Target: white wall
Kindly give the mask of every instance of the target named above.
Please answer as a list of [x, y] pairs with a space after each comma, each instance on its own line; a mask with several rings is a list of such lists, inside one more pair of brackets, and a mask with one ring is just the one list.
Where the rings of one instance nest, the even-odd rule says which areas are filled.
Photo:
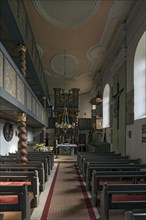
[[[18, 135], [18, 133], [17, 124], [15, 124], [12, 122], [14, 131], [12, 140], [9, 142], [6, 141], [3, 134], [3, 128], [6, 122], [9, 122], [2, 119], [0, 119], [0, 153], [1, 155], [5, 155], [9, 153], [9, 152], [13, 152], [17, 151]], [[27, 141], [33, 141], [33, 129], [29, 128], [27, 128]]]
[[[145, 162], [146, 164], [146, 144], [142, 143], [142, 124], [146, 123], [146, 119], [142, 119], [144, 120], [139, 120], [135, 121], [133, 125], [129, 125], [127, 126], [126, 137], [126, 142], [127, 147], [126, 150], [126, 154], [131, 156], [132, 158], [137, 159], [135, 158], [140, 158], [144, 164]], [[129, 130], [131, 134], [131, 137], [129, 137]]]
[[[127, 24], [127, 30], [128, 28], [127, 37], [127, 44], [128, 42], [127, 52], [127, 92], [133, 90], [134, 86], [134, 57], [137, 45], [142, 35], [146, 29], [145, 22], [145, 7], [142, 6], [144, 5], [138, 2], [137, 7], [133, 13]], [[146, 163], [146, 144], [142, 144], [141, 138], [142, 134], [142, 125], [146, 123], [146, 119], [140, 119], [142, 120], [138, 120], [134, 121], [134, 124], [128, 125], [127, 124], [126, 135], [126, 153], [135, 159], [136, 158], [141, 158], [143, 163]], [[131, 133], [131, 137], [129, 137], [129, 132]]]
[[92, 105], [88, 102], [92, 99], [90, 98], [93, 98], [93, 95], [89, 94], [85, 94], [87, 95], [80, 95], [79, 98], [79, 109], [80, 111], [78, 115], [79, 118], [91, 118], [91, 111]]

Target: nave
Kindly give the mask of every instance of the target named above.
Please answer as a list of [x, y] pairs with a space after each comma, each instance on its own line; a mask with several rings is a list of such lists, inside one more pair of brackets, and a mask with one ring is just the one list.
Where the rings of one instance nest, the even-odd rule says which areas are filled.
[[[86, 191], [87, 187], [86, 183], [83, 179], [83, 174], [81, 171], [81, 165], [79, 161], [79, 155], [70, 156], [66, 155], [58, 155], [55, 160], [53, 169], [52, 169], [47, 182], [45, 184], [45, 188], [43, 192], [41, 192], [39, 199], [39, 203], [37, 207], [32, 210], [31, 216], [30, 220], [73, 220], [93, 220], [100, 219], [104, 220], [104, 218], [100, 218], [99, 212], [98, 211], [97, 206], [92, 206], [93, 202], [92, 201], [91, 191]], [[115, 210], [109, 213], [109, 220], [117, 220], [115, 219], [124, 220], [132, 219], [125, 216], [125, 209], [122, 210]], [[9, 212], [4, 214], [4, 220], [21, 220], [20, 213], [16, 212]], [[145, 169], [144, 163], [141, 167]], [[139, 165], [135, 165], [136, 167], [141, 166]], [[90, 155], [88, 153], [88, 158]], [[142, 220], [144, 218], [139, 218]], [[134, 161], [131, 162], [134, 163]]]

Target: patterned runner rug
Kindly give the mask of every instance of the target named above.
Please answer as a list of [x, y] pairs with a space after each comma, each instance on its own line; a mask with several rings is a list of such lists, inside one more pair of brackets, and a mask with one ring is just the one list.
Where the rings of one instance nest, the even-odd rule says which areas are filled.
[[58, 163], [58, 167], [57, 167], [51, 187], [46, 202], [42, 215], [41, 220], [96, 220], [96, 217], [93, 209], [87, 194], [81, 178], [76, 167], [75, 163]]

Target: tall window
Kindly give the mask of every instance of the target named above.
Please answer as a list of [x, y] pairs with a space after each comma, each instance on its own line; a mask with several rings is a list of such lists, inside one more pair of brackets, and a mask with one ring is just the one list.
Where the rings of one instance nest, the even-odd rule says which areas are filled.
[[146, 117], [146, 31], [145, 31], [140, 40], [137, 46], [135, 54], [134, 63], [134, 118], [135, 120]]
[[103, 96], [103, 128], [106, 128], [110, 126], [110, 88], [108, 84], [106, 84], [104, 89]]

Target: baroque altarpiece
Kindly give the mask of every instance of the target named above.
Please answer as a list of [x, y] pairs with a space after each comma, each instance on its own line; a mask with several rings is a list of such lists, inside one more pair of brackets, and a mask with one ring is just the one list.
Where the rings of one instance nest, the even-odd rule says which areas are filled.
[[73, 88], [67, 91], [63, 89], [59, 88], [54, 88], [54, 105], [55, 125], [55, 138], [58, 143], [77, 143], [78, 141], [79, 134], [78, 133], [78, 123], [79, 103], [79, 89], [77, 88]]

